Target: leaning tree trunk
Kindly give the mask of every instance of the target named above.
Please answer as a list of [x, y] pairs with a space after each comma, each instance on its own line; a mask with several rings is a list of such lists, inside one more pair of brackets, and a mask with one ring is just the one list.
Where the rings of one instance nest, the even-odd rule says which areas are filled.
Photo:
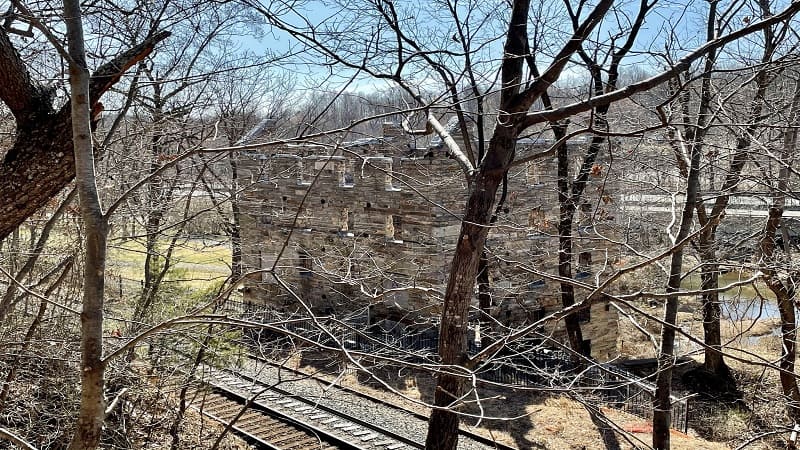
[[497, 192], [514, 158], [517, 137], [524, 127], [525, 113], [558, 77], [580, 44], [599, 23], [612, 4], [612, 0], [600, 0], [573, 36], [556, 56], [553, 63], [534, 84], [521, 93], [522, 69], [527, 46], [527, 28], [529, 0], [517, 0], [513, 2], [501, 72], [502, 87], [499, 116], [487, 152], [475, 174], [471, 174], [470, 189], [445, 293], [440, 325], [439, 354], [442, 366], [434, 396], [434, 408], [430, 417], [426, 442], [426, 450], [453, 450], [457, 449], [459, 418], [455, 409], [463, 389], [465, 378], [459, 373], [467, 362], [467, 335], [468, 315], [478, 272], [480, 257], [483, 251]]
[[467, 328], [466, 324], [483, 248], [488, 232], [488, 227], [495, 201], [495, 196], [514, 151], [516, 138], [509, 130], [497, 130], [490, 143], [489, 154], [484, 162], [484, 167], [472, 187], [467, 203], [446, 291], [441, 323], [438, 352], [442, 363], [445, 367], [438, 377], [434, 400], [435, 409], [431, 413], [425, 449], [452, 450], [457, 449], [459, 419], [457, 412], [452, 410], [462, 393], [464, 378], [455, 372], [458, 366], [463, 366], [467, 359]]
[[[16, 118], [17, 134], [13, 146], [9, 149], [0, 163], [0, 223], [0, 239], [5, 238], [25, 220], [62, 190], [76, 176], [71, 135], [71, 106], [67, 105], [59, 110], [54, 110], [52, 105], [51, 90], [34, 81], [21, 58], [14, 48], [5, 30], [0, 29], [0, 97]], [[124, 73], [151, 53], [157, 43], [169, 36], [167, 31], [154, 34], [140, 44], [131, 48], [97, 69], [88, 81], [89, 85], [88, 99], [92, 120], [96, 119], [102, 109], [99, 98], [116, 83]]]
[[70, 450], [99, 449], [104, 418], [104, 364], [102, 360], [104, 274], [106, 253], [107, 223], [102, 211], [96, 185], [92, 144], [89, 93], [89, 72], [86, 65], [80, 4], [79, 0], [64, 0], [64, 8], [70, 58], [69, 69], [71, 97], [72, 135], [74, 150], [77, 188], [80, 200], [80, 207], [86, 235], [83, 303], [81, 315], [81, 404], [75, 434], [69, 446]]

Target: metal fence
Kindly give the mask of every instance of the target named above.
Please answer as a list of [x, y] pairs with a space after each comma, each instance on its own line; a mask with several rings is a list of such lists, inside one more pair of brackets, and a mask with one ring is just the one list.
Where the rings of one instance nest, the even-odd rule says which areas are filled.
[[[613, 407], [647, 419], [652, 419], [653, 413], [654, 394], [656, 389], [655, 385], [641, 379], [632, 373], [609, 364], [600, 364], [588, 368], [582, 375], [584, 385], [590, 388], [589, 393], [605, 403]], [[670, 419], [670, 426], [675, 429], [686, 432], [688, 427], [689, 398], [679, 398], [671, 396], [672, 404]]]
[[[562, 387], [569, 383], [584, 394], [610, 406], [647, 419], [652, 419], [655, 386], [627, 371], [608, 364], [596, 364], [586, 367], [577, 367], [567, 352], [542, 346], [540, 339], [515, 342], [507, 351], [476, 370], [476, 376], [481, 380], [529, 388]], [[409, 332], [397, 323], [386, 321], [368, 324], [366, 314], [355, 314], [345, 321], [320, 319], [318, 323], [306, 317], [288, 315], [250, 303], [227, 301], [223, 308], [224, 312], [248, 320], [268, 324], [317, 343], [370, 353], [390, 354], [395, 358], [411, 362], [432, 361], [438, 347], [438, 326], [432, 324], [422, 331]], [[256, 330], [246, 331], [251, 345], [260, 345], [266, 341], [271, 347], [292, 339], [280, 331]], [[688, 399], [673, 398], [671, 417], [671, 427], [686, 433], [688, 422]], [[477, 353], [481, 348], [474, 339], [468, 339], [469, 353]]]

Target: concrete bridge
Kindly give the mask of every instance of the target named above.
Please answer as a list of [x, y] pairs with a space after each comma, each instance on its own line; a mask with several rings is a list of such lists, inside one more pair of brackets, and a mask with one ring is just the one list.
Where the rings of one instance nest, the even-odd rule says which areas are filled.
[[[640, 193], [636, 194], [623, 194], [621, 207], [626, 216], [634, 215], [638, 212], [647, 213], [678, 213], [682, 208], [685, 196], [681, 193], [674, 196], [662, 194], [649, 194]], [[767, 194], [738, 194], [732, 196], [725, 211], [726, 215], [743, 217], [766, 218], [772, 201], [771, 197]], [[786, 198], [783, 217], [790, 218], [800, 218], [800, 199], [792, 198]], [[711, 206], [719, 193], [700, 193], [706, 205]]]

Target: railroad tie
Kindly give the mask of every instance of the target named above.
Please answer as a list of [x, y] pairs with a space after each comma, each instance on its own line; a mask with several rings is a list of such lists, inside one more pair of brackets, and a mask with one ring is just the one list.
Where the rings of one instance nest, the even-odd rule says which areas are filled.
[[269, 443], [270, 442], [277, 445], [281, 444], [285, 442], [291, 442], [297, 440], [300, 438], [308, 438], [308, 434], [304, 432], [300, 431], [294, 431], [296, 432], [289, 433], [285, 435], [269, 439]]

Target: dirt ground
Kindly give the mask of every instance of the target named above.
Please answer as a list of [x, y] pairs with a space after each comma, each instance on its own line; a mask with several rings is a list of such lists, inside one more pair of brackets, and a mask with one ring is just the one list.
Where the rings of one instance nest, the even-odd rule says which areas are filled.
[[[520, 390], [497, 389], [479, 385], [478, 390], [482, 410], [476, 406], [465, 412], [495, 419], [481, 419], [467, 417], [462, 420], [462, 427], [494, 439], [498, 442], [524, 449], [571, 450], [604, 450], [617, 448], [624, 450], [648, 448], [652, 438], [652, 429], [649, 421], [615, 409], [603, 407], [592, 414], [589, 408], [577, 400], [557, 393]], [[395, 392], [380, 386], [370, 377], [349, 372], [345, 376], [338, 376], [340, 384], [366, 393], [372, 396], [426, 414], [430, 410], [419, 403], [431, 402], [436, 378], [426, 373], [386, 369], [375, 370], [374, 374], [381, 377]], [[720, 450], [732, 448], [726, 444], [711, 442], [698, 436], [672, 431], [672, 448], [676, 450]], [[320, 365], [302, 366], [299, 358], [291, 359], [290, 364], [303, 370], [319, 374]], [[337, 378], [337, 371], [330, 371], [327, 375], [332, 379]]]
[[[463, 412], [484, 418], [466, 417], [461, 424], [505, 444], [524, 449], [583, 450], [592, 449], [629, 449], [648, 448], [652, 438], [650, 421], [621, 411], [603, 406], [594, 410], [595, 401], [584, 401], [574, 393], [544, 392], [477, 385], [473, 406]], [[728, 358], [738, 391], [733, 397], [715, 397], [695, 394], [696, 387], [684, 379], [686, 373], [701, 367], [703, 356], [702, 348], [689, 340], [680, 337], [675, 348], [685, 362], [674, 371], [673, 388], [676, 396], [691, 396], [688, 434], [672, 431], [672, 448], [679, 450], [710, 450], [736, 448], [744, 444], [747, 450], [784, 449], [789, 432], [775, 432], [786, 422], [784, 402], [776, 372]], [[435, 384], [435, 377], [429, 373], [387, 367], [373, 370], [372, 377], [349, 370], [343, 376], [336, 361], [329, 360], [328, 376], [344, 385], [427, 415], [430, 411], [424, 405], [432, 400]], [[722, 331], [727, 353], [749, 360], [776, 361], [781, 353], [780, 338], [775, 335], [776, 319], [722, 321]], [[657, 339], [660, 329], [658, 322], [642, 320], [635, 326], [621, 317], [618, 350], [624, 359], [653, 358], [656, 353], [652, 337]], [[691, 335], [703, 337], [699, 305], [683, 304], [678, 318], [679, 326]], [[324, 355], [289, 358], [289, 364], [315, 373], [326, 366]], [[662, 309], [641, 305], [658, 317]], [[380, 377], [388, 387], [375, 382], [374, 377]], [[642, 329], [649, 333], [650, 337], [643, 335]]]

